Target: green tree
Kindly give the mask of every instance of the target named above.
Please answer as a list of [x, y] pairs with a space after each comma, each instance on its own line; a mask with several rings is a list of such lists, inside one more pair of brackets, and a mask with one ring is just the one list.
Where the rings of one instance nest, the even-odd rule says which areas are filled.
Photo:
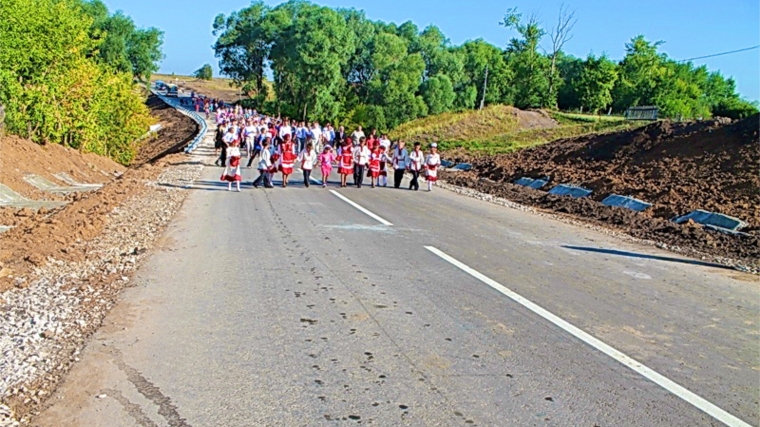
[[79, 2], [72, 0], [8, 0], [0, 3], [0, 104], [6, 105], [6, 121], [8, 132], [24, 136], [39, 142], [61, 143], [85, 151], [109, 156], [126, 165], [131, 161], [137, 149], [137, 138], [146, 132], [151, 120], [141, 97], [136, 93], [131, 73], [118, 71], [92, 57], [102, 39], [92, 38], [91, 29], [93, 18], [86, 14]]
[[506, 50], [507, 62], [514, 75], [512, 85], [514, 104], [519, 108], [535, 108], [555, 105], [554, 94], [549, 93], [550, 60], [538, 52], [539, 43], [546, 33], [540, 26], [536, 17], [532, 16], [523, 21], [522, 15], [514, 8], [508, 10], [501, 24], [506, 28], [515, 30], [522, 38], [511, 38]]
[[488, 43], [481, 39], [465, 42], [461, 48], [463, 63], [463, 75], [462, 82], [457, 89], [456, 107], [469, 109], [476, 108], [482, 98], [485, 79], [487, 69], [489, 75], [485, 99], [485, 104], [502, 103], [513, 103], [513, 99], [509, 98], [511, 94], [509, 90], [513, 77], [513, 72], [507, 65], [503, 52], [495, 46]]
[[213, 35], [218, 36], [217, 40], [214, 46], [215, 54], [219, 61], [220, 72], [232, 78], [236, 84], [243, 87], [243, 91], [247, 93], [254, 93], [259, 102], [263, 102], [267, 96], [267, 87], [264, 83], [266, 66], [274, 39], [277, 22], [267, 19], [270, 9], [261, 1], [255, 1], [248, 7], [233, 13], [226, 18], [222, 13], [216, 17], [213, 24]]
[[614, 109], [622, 112], [629, 107], [651, 104], [653, 102], [657, 87], [657, 82], [661, 81], [666, 72], [665, 65], [665, 57], [658, 52], [658, 47], [665, 42], [660, 41], [653, 43], [646, 40], [642, 34], [633, 38], [631, 42], [626, 44], [626, 55], [620, 64], [620, 77], [613, 91]]
[[210, 64], [204, 64], [203, 66], [194, 72], [194, 76], [199, 79], [206, 80], [212, 80], [213, 76], [213, 70]]
[[581, 105], [585, 107], [591, 112], [596, 114], [600, 110], [609, 106], [612, 102], [612, 97], [611, 93], [618, 78], [617, 66], [604, 55], [597, 58], [591, 53], [584, 62], [582, 69], [575, 84]]
[[82, 10], [93, 19], [90, 30], [91, 38], [99, 41], [96, 47], [98, 56], [102, 62], [118, 72], [130, 72], [136, 77], [148, 80], [151, 74], [158, 70], [159, 63], [163, 58], [162, 50], [163, 38], [163, 32], [153, 27], [145, 29], [137, 28], [133, 20], [119, 11], [110, 16], [107, 6], [100, 0], [80, 0], [79, 4]]
[[559, 83], [557, 99], [557, 105], [560, 110], [573, 110], [580, 109], [582, 106], [576, 83], [580, 77], [584, 64], [583, 60], [560, 52], [556, 59], [557, 72], [561, 79]]
[[450, 78], [444, 74], [439, 74], [425, 81], [422, 87], [422, 96], [428, 108], [428, 114], [438, 114], [452, 110], [456, 96]]

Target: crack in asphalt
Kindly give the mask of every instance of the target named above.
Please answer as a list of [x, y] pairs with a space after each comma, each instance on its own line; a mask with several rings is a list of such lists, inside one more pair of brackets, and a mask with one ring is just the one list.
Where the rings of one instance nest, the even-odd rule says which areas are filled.
[[[186, 420], [179, 415], [177, 406], [173, 404], [170, 398], [162, 393], [159, 387], [146, 378], [136, 369], [130, 366], [123, 360], [123, 356], [119, 350], [114, 348], [113, 351], [115, 355], [116, 363], [120, 370], [126, 374], [129, 382], [133, 384], [139, 393], [159, 407], [158, 412], [168, 423], [169, 427], [192, 427]], [[149, 424], [143, 427], [153, 427]]]

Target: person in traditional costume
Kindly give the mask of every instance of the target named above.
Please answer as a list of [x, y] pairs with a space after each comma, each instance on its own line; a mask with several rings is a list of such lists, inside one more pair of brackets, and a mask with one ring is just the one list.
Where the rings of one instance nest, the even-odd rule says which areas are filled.
[[242, 179], [240, 171], [241, 169], [240, 164], [241, 154], [238, 141], [236, 140], [232, 142], [231, 146], [227, 148], [227, 153], [226, 166], [223, 174], [220, 180], [228, 182], [228, 191], [231, 191], [233, 181], [236, 185], [236, 191], [240, 193], [240, 182]]
[[380, 171], [378, 181], [378, 185], [385, 187], [387, 187], [387, 174], [388, 176], [387, 167], [388, 163], [392, 163], [392, 159], [388, 155], [386, 151], [386, 147], [382, 145], [379, 146], [380, 154]]
[[297, 159], [296, 148], [291, 139], [291, 134], [284, 134], [283, 141], [279, 148], [280, 160], [280, 165], [279, 169], [283, 176], [282, 187], [287, 187], [289, 177], [293, 172], [295, 160]]
[[370, 159], [371, 153], [366, 144], [366, 138], [362, 137], [359, 142], [359, 146], [355, 147], [353, 152], [354, 160], [354, 183], [358, 189], [362, 187], [365, 171]]
[[369, 160], [369, 167], [368, 176], [371, 180], [371, 187], [374, 188], [380, 176], [381, 170], [381, 166], [382, 152], [381, 148], [378, 144], [371, 152]]
[[347, 187], [347, 175], [354, 173], [353, 168], [353, 152], [352, 139], [349, 137], [344, 140], [344, 145], [338, 149], [338, 158], [339, 166], [338, 171], [341, 177], [341, 182], [340, 187]]
[[315, 163], [317, 159], [317, 155], [314, 149], [314, 145], [309, 141], [303, 151], [302, 150], [298, 157], [298, 160], [301, 164], [301, 168], [303, 175], [304, 180], [304, 184], [307, 188], [310, 187], [310, 177]]
[[407, 151], [404, 147], [406, 143], [403, 141], [399, 141], [393, 152], [392, 163], [394, 170], [394, 188], [400, 188], [405, 171], [409, 168], [410, 159]]
[[426, 157], [425, 161], [426, 179], [428, 187], [428, 191], [432, 191], [432, 188], [437, 180], [437, 171], [441, 164], [441, 159], [438, 153], [436, 143], [432, 143], [430, 147], [430, 153]]
[[418, 182], [419, 176], [424, 167], [425, 156], [424, 152], [420, 149], [421, 144], [418, 142], [414, 142], [414, 148], [409, 154], [410, 163], [409, 164], [409, 168], [412, 174], [412, 180], [411, 178], [409, 189], [415, 191], [419, 190], [419, 184]]
[[271, 159], [272, 155], [270, 147], [271, 143], [271, 140], [268, 136], [262, 143], [262, 149], [260, 155], [260, 159], [257, 168], [260, 174], [258, 178], [252, 184], [254, 188], [258, 188], [259, 185], [263, 183], [266, 188], [273, 188], [271, 180], [271, 174], [273, 167], [273, 163]]
[[336, 160], [335, 153], [333, 153], [331, 145], [326, 145], [322, 153], [320, 154], [318, 159], [320, 166], [322, 174], [322, 186], [323, 188], [327, 186], [328, 179], [331, 173], [332, 169], [332, 163]]

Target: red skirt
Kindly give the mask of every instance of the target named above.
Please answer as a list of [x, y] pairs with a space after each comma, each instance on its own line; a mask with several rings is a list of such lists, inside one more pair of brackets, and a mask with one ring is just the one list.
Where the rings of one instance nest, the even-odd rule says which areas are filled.
[[237, 182], [242, 181], [242, 179], [241, 175], [237, 174], [233, 175], [223, 175], [221, 178], [222, 181], [229, 182]]
[[346, 175], [354, 174], [353, 173], [353, 168], [349, 167], [345, 167], [341, 166], [338, 170], [339, 174]]
[[291, 166], [283, 166], [281, 165], [279, 169], [285, 175], [289, 175], [293, 173], [293, 167]]

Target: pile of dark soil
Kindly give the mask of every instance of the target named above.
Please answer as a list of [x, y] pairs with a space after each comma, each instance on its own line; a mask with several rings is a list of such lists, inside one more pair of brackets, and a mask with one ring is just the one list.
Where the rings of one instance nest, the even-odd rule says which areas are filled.
[[146, 103], [150, 109], [152, 115], [162, 125], [162, 129], [145, 141], [140, 148], [131, 166], [138, 166], [144, 163], [154, 161], [164, 156], [182, 151], [192, 140], [199, 130], [196, 122], [190, 118], [180, 113], [162, 101], [154, 95], [150, 95]]
[[[526, 204], [581, 217], [592, 222], [610, 225], [634, 236], [668, 243], [715, 255], [741, 259], [756, 264], [760, 262], [760, 142], [758, 135], [760, 114], [728, 125], [719, 120], [684, 123], [659, 122], [629, 131], [561, 140], [506, 155], [474, 159], [472, 172], [446, 175], [447, 180], [453, 184], [468, 187]], [[738, 217], [751, 225], [744, 230], [749, 236], [734, 236], [701, 229], [692, 225], [676, 225], [668, 220], [695, 209], [704, 209]], [[534, 178], [550, 177], [549, 188], [555, 184], [570, 183], [590, 188], [595, 192], [585, 200], [552, 196], [543, 191], [532, 190], [510, 184], [522, 176]], [[603, 206], [599, 202], [611, 193], [636, 197], [653, 204], [652, 208], [643, 213]]]

